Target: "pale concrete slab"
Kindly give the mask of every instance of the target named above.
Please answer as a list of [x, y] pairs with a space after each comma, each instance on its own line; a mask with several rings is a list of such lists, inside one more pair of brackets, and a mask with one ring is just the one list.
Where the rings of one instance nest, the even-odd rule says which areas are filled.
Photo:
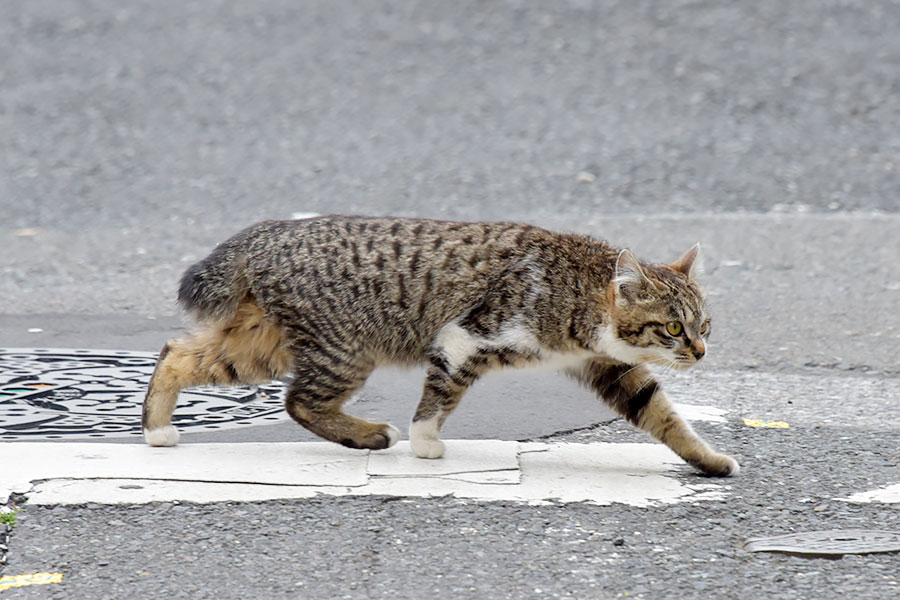
[[900, 503], [900, 483], [869, 491], [856, 493], [846, 498], [836, 498], [840, 500], [855, 503], [870, 503], [874, 502], [889, 503]]
[[721, 498], [728, 486], [723, 484], [708, 484], [688, 486], [670, 475], [685, 463], [667, 447], [660, 444], [646, 443], [539, 444], [526, 443], [521, 445], [520, 464], [524, 474], [520, 494], [527, 499], [551, 499], [563, 502], [590, 502], [602, 505], [621, 503], [637, 506], [649, 506], [654, 504], [679, 502], [698, 492], [704, 492], [704, 499]]
[[304, 443], [186, 444], [168, 448], [155, 448], [140, 444], [53, 444], [33, 442], [7, 442], [0, 444], [0, 462], [3, 466], [4, 482], [0, 492], [19, 491], [23, 482], [61, 478], [76, 479], [104, 479], [119, 478], [179, 481], [291, 485], [322, 485], [341, 486], [363, 485], [367, 482], [366, 468], [368, 455], [326, 442]]
[[726, 420], [725, 416], [728, 411], [724, 409], [717, 408], [712, 406], [673, 403], [673, 405], [680, 416], [688, 421], [701, 421], [715, 423], [724, 423]]
[[402, 478], [417, 477], [445, 477], [455, 480], [479, 483], [502, 483], [515, 484], [519, 482], [518, 443], [498, 440], [445, 440], [446, 450], [443, 458], [435, 460], [423, 460], [413, 455], [408, 441], [398, 442], [395, 446], [385, 451], [373, 452], [369, 458], [368, 472], [370, 476]]
[[256, 502], [269, 500], [310, 498], [320, 494], [340, 495], [349, 494], [350, 488], [326, 487], [172, 481], [133, 479], [55, 479], [36, 484], [27, 496], [29, 504], [42, 505], [65, 505], [90, 503], [105, 504], [142, 504], [154, 502], [177, 502], [210, 503], [227, 501], [242, 502]]
[[[124, 504], [160, 501], [211, 502], [306, 498], [316, 495], [377, 495], [420, 497], [451, 496], [464, 499], [534, 503], [563, 502], [620, 503], [643, 507], [667, 503], [703, 501], [723, 498], [729, 488], [725, 483], [687, 484], [672, 475], [684, 468], [682, 461], [664, 446], [651, 443], [612, 444], [530, 443], [450, 440], [446, 459], [424, 460], [412, 457], [404, 445], [382, 453], [354, 452], [329, 443], [268, 444], [280, 447], [273, 451], [254, 444], [230, 444], [243, 450], [234, 465], [228, 460], [236, 455], [221, 452], [221, 444], [195, 445], [165, 449], [97, 444], [6, 444], [0, 447], [0, 459], [10, 465], [16, 487], [0, 489], [0, 494], [14, 489], [27, 495], [30, 503], [48, 505], [89, 503]], [[76, 449], [71, 457], [62, 456], [61, 449]], [[185, 480], [192, 471], [198, 475], [195, 481]]]
[[472, 483], [451, 481], [446, 478], [373, 478], [367, 486], [348, 490], [351, 495], [369, 494], [420, 497], [450, 496], [483, 501], [509, 501], [533, 504], [584, 502], [600, 505], [619, 503], [642, 507], [664, 504], [720, 499], [725, 497], [728, 485], [710, 483], [687, 485], [672, 476], [676, 465], [683, 465], [682, 461], [663, 446], [655, 444], [553, 444], [528, 443], [520, 445], [519, 460], [522, 476], [518, 485], [480, 485]]

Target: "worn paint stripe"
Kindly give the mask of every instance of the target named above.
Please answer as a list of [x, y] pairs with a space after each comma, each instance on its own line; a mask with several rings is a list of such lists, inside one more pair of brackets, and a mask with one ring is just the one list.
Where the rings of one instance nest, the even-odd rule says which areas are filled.
[[60, 583], [63, 577], [63, 573], [53, 573], [42, 572], [38, 573], [11, 576], [5, 576], [0, 579], [0, 591], [16, 588], [34, 585], [43, 585], [56, 583]]

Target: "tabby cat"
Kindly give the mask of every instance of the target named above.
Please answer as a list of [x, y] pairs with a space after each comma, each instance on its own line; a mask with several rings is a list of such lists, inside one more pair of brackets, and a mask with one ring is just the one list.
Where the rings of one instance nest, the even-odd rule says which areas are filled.
[[690, 464], [712, 476], [736, 475], [738, 462], [709, 448], [674, 410], [648, 365], [686, 369], [703, 359], [710, 325], [702, 293], [694, 277], [698, 245], [669, 265], [642, 264], [629, 252], [585, 236], [556, 233], [525, 224], [444, 222], [435, 220], [331, 216], [292, 221], [268, 221], [253, 225], [218, 246], [208, 257], [187, 269], [180, 283], [179, 302], [202, 323], [193, 335], [169, 341], [162, 350], [144, 402], [142, 423], [146, 441], [153, 446], [176, 445], [179, 436], [171, 421], [179, 391], [187, 386], [257, 384], [291, 375], [285, 409], [294, 420], [317, 435], [352, 448], [384, 449], [396, 443], [400, 434], [392, 425], [371, 423], [342, 412], [342, 404], [356, 392], [377, 366], [429, 364], [424, 389], [409, 430], [412, 451], [421, 458], [440, 458], [445, 451], [438, 432], [469, 387], [486, 373], [499, 368], [549, 364], [580, 381], [629, 421], [659, 439]]

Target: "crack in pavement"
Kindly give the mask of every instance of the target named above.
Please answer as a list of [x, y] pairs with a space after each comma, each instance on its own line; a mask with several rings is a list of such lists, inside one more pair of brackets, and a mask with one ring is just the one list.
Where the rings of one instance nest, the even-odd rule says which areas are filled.
[[538, 440], [543, 440], [550, 439], [557, 436], [565, 435], [596, 430], [601, 427], [610, 425], [622, 419], [619, 417], [593, 423], [589, 425], [562, 430], [555, 431], [547, 434], [517, 440], [518, 442], [523, 443], [534, 442]]

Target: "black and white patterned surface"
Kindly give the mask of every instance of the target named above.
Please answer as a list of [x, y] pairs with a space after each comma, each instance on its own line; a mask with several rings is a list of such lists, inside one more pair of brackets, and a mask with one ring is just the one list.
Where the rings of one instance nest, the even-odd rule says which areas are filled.
[[[22, 440], [121, 437], [141, 434], [141, 405], [156, 362], [157, 353], [113, 350], [0, 348], [0, 441]], [[180, 430], [213, 430], [270, 423], [287, 419], [283, 409], [283, 386], [275, 382], [269, 385], [226, 388], [198, 387], [187, 389], [181, 393], [173, 422]]]

